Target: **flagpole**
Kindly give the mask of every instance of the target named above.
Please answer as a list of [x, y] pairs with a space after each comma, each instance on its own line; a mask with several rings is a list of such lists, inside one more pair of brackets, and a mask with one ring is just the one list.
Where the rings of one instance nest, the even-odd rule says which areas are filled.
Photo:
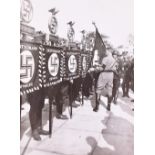
[[[97, 82], [98, 78], [96, 77], [95, 78], [94, 90], [95, 92], [95, 102], [97, 107], [97, 104], [98, 96], [96, 92], [97, 86]], [[101, 36], [95, 23], [96, 22], [92, 22], [92, 23], [94, 26], [96, 30], [96, 34], [97, 32], [98, 34], [99, 35], [101, 40], [102, 40], [102, 44], [104, 45], [104, 43]], [[97, 72], [96, 75], [97, 76]]]
[[96, 26], [95, 22], [92, 22], [92, 23], [97, 30], [98, 30], [97, 26]]
[[100, 34], [97, 27], [95, 22], [92, 22], [92, 23], [98, 32], [101, 38], [103, 45], [104, 43]]

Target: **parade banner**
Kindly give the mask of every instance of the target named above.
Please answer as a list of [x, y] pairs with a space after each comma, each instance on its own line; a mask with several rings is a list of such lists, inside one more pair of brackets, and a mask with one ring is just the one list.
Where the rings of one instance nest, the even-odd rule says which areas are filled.
[[89, 68], [91, 60], [90, 53], [89, 52], [91, 51], [82, 51], [81, 56], [81, 72], [82, 78], [85, 78]]
[[23, 41], [21, 41], [20, 44], [20, 95], [28, 94], [40, 89], [42, 86], [42, 78], [41, 69], [42, 53], [42, 49], [40, 45], [35, 43]]
[[43, 83], [44, 87], [47, 87], [58, 84], [59, 83], [62, 81], [61, 75], [62, 73], [63, 57], [63, 53], [61, 48], [54, 47], [48, 46], [44, 46], [43, 59], [42, 67], [43, 69]]
[[99, 32], [97, 28], [96, 29], [96, 35], [94, 47], [93, 52], [93, 65], [100, 64], [102, 63], [102, 59], [106, 56], [106, 47]]
[[63, 64], [64, 69], [63, 78], [65, 80], [70, 80], [75, 79], [79, 77], [80, 77], [81, 71], [81, 60], [80, 51], [74, 50], [75, 51], [71, 50], [65, 50], [65, 54], [63, 59], [64, 61], [64, 66]]

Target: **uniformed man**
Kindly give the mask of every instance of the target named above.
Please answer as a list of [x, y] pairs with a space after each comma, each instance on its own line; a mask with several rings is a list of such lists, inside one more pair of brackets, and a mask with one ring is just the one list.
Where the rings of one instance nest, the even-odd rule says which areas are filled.
[[134, 59], [132, 59], [130, 70], [131, 70], [131, 89], [134, 93]]
[[99, 75], [97, 82], [96, 89], [96, 94], [97, 96], [95, 109], [94, 107], [93, 111], [97, 112], [99, 107], [99, 102], [101, 94], [102, 95], [106, 97], [107, 97], [108, 101], [107, 108], [108, 111], [110, 111], [112, 99], [112, 93], [113, 83], [113, 79], [114, 75], [113, 72], [115, 69], [115, 64], [116, 62], [112, 55], [112, 54], [108, 49], [106, 52], [106, 57], [103, 58], [101, 66], [103, 68], [100, 68], [102, 71]]
[[130, 68], [131, 64], [129, 60], [126, 58], [124, 64], [124, 73], [122, 87], [123, 93], [123, 97], [129, 97], [129, 91], [131, 78], [131, 74], [129, 73], [131, 73]]
[[116, 61], [116, 65], [114, 66], [116, 66], [116, 70], [114, 71], [113, 86], [112, 95], [114, 104], [118, 103], [117, 102], [119, 88], [120, 84], [120, 80], [122, 71], [122, 68], [121, 63], [118, 57], [117, 53], [113, 52], [113, 56]]
[[[134, 93], [134, 59], [132, 59], [130, 70], [131, 72], [130, 71], [131, 79], [131, 89]], [[134, 102], [134, 99], [132, 99], [131, 102]]]

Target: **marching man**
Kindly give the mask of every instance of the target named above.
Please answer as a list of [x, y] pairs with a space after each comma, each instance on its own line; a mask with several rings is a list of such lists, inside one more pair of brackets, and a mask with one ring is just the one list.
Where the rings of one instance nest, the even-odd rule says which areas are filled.
[[101, 65], [98, 65], [100, 66], [96, 68], [102, 72], [99, 75], [96, 86], [96, 105], [94, 109], [92, 110], [96, 112], [97, 112], [99, 108], [99, 106], [100, 96], [102, 95], [106, 97], [107, 97], [107, 102], [108, 100], [107, 106], [107, 110], [110, 111], [112, 99], [113, 80], [114, 75], [113, 71], [115, 70], [115, 62], [116, 62], [112, 55], [112, 54], [107, 48], [106, 53], [106, 57], [103, 58]]

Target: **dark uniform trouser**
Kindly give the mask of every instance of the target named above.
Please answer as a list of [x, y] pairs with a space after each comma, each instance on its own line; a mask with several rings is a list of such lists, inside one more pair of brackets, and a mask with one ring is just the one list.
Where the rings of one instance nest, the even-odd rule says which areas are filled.
[[92, 88], [93, 81], [90, 74], [88, 73], [87, 72], [85, 79], [84, 77], [83, 86], [83, 92], [84, 96], [89, 97], [90, 93], [90, 91]]
[[124, 76], [122, 88], [123, 88], [123, 96], [128, 96], [130, 85], [131, 80], [133, 76], [133, 68], [132, 67], [134, 66], [130, 66], [127, 71], [126, 71]]
[[69, 91], [70, 85], [68, 81], [63, 82], [61, 83], [56, 95], [56, 106], [57, 112], [58, 114], [62, 114], [63, 108], [63, 104], [67, 103], [65, 104], [69, 103]]
[[47, 89], [47, 93], [49, 100], [49, 102], [55, 103], [53, 101], [54, 98], [55, 100], [55, 102], [57, 113], [61, 115], [63, 110], [63, 104], [69, 100], [69, 87], [70, 85], [68, 81], [63, 81], [65, 82], [62, 82], [52, 87], [50, 87]]
[[[126, 96], [128, 96], [129, 90], [129, 85], [130, 79], [128, 77], [124, 77], [122, 87], [123, 91], [123, 95]], [[126, 76], [126, 75], [125, 74], [125, 76]]]
[[[72, 98], [71, 96], [72, 99], [70, 100], [74, 101], [78, 96], [79, 98], [79, 92], [81, 87], [82, 79], [83, 78], [77, 78], [76, 80], [75, 78], [72, 85], [72, 90], [69, 91], [72, 91]], [[70, 87], [69, 89], [71, 89], [71, 87]], [[70, 85], [71, 86], [71, 83]]]
[[41, 121], [42, 123], [42, 109], [44, 105], [44, 102], [45, 94], [43, 89], [36, 91], [31, 94], [28, 95], [28, 99], [30, 103], [30, 108], [29, 115], [30, 123], [32, 131], [36, 129], [37, 129], [42, 126]]
[[113, 80], [113, 84], [112, 97], [115, 99], [113, 100], [117, 99], [118, 89], [120, 85], [120, 79], [118, 78], [114, 78]]
[[131, 82], [131, 89], [134, 93], [134, 79], [132, 79]]
[[132, 69], [128, 68], [125, 73], [124, 75], [122, 87], [123, 91], [123, 96], [128, 96], [129, 95], [128, 92], [129, 94], [129, 89], [131, 78], [131, 70]]

